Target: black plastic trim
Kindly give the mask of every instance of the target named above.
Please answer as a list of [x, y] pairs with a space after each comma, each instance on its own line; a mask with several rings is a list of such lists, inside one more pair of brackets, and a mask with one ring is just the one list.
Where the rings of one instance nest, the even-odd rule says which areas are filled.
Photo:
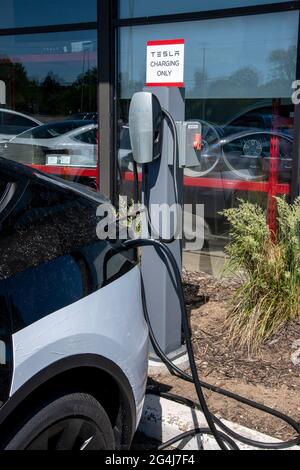
[[71, 31], [84, 30], [97, 29], [97, 21], [93, 22], [84, 22], [80, 23], [60, 24], [55, 25], [35, 26], [31, 26], [11, 28], [6, 28], [0, 29], [0, 36], [16, 35], [35, 34], [47, 33], [56, 32], [66, 32]]
[[217, 10], [203, 11], [165, 15], [150, 16], [134, 18], [120, 19], [116, 20], [116, 26], [120, 27], [127, 26], [167, 23], [214, 19], [231, 17], [253, 15], [268, 13], [281, 12], [300, 9], [300, 1], [290, 1], [286, 2], [282, 2], [274, 4], [255, 5], [243, 7], [227, 8]]
[[116, 180], [116, 86], [116, 68], [117, 58], [116, 31], [114, 25], [117, 13], [116, 9], [117, 5], [117, 0], [98, 0], [98, 111], [98, 121], [99, 133], [101, 137], [98, 148], [100, 190], [115, 204], [117, 195]]

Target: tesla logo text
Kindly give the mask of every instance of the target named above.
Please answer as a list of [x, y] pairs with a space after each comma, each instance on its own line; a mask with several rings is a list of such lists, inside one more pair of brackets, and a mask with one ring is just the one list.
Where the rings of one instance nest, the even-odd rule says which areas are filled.
[[178, 51], [162, 50], [164, 51], [152, 51], [151, 54], [152, 58], [167, 58], [176, 57], [180, 57], [180, 51], [176, 50]]

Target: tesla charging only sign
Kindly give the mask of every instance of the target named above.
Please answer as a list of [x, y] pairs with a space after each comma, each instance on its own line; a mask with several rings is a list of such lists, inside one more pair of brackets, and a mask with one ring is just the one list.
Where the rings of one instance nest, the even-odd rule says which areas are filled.
[[166, 40], [148, 41], [147, 46], [147, 86], [163, 86], [184, 87], [184, 39], [176, 39], [172, 40]]

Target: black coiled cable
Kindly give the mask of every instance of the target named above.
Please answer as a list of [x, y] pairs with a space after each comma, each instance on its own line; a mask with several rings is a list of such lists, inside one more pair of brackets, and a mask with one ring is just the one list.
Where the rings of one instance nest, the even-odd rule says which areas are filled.
[[[213, 435], [222, 450], [239, 449], [236, 443], [231, 438], [244, 444], [262, 449], [276, 450], [290, 448], [296, 445], [300, 444], [300, 424], [288, 416], [276, 410], [234, 393], [204, 382], [199, 379], [197, 368], [195, 361], [191, 336], [189, 327], [188, 316], [185, 305], [184, 294], [180, 271], [175, 258], [169, 248], [160, 241], [148, 239], [136, 239], [123, 242], [121, 246], [115, 247], [112, 251], [118, 251], [147, 246], [152, 246], [161, 251], [170, 264], [175, 278], [182, 314], [182, 323], [192, 375], [186, 373], [173, 364], [168, 357], [164, 354], [155, 338], [147, 310], [144, 287], [142, 281], [142, 296], [145, 318], [149, 326], [150, 338], [156, 353], [169, 369], [183, 379], [194, 384], [197, 394], [199, 400], [199, 404], [191, 401], [187, 401], [190, 404], [201, 409], [208, 423], [209, 430], [199, 429], [185, 433], [160, 446], [161, 450], [181, 440], [186, 437], [206, 433]], [[279, 419], [291, 426], [297, 432], [298, 436], [291, 440], [276, 443], [272, 442], [268, 443], [253, 440], [237, 433], [227, 426], [209, 410], [203, 391], [203, 388], [222, 395], [259, 410]], [[155, 393], [177, 401], [180, 397], [170, 394], [164, 394], [160, 392]], [[216, 426], [226, 433], [220, 432]], [[182, 402], [186, 402], [182, 397]], [[152, 388], [151, 393], [155, 392]]]

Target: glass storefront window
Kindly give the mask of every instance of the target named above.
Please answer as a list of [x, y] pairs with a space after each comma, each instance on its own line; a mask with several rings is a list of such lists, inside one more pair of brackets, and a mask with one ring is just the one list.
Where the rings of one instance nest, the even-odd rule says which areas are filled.
[[271, 4], [282, 3], [282, 0], [205, 0], [200, 2], [199, 0], [166, 0], [162, 1], [158, 0], [153, 0], [150, 2], [146, 2], [138, 0], [119, 0], [119, 14], [120, 18], [132, 18], [150, 16], [154, 16], [172, 14], [188, 13], [192, 12], [218, 10], [221, 9]]
[[85, 3], [80, 0], [53, 0], [49, 1], [33, 0], [1, 0], [1, 7], [0, 28], [12, 28], [34, 26], [51, 25], [71, 23], [92, 22], [97, 21], [97, 0], [89, 0]]
[[97, 122], [97, 35], [95, 30], [27, 35], [5, 36], [0, 37], [0, 79], [5, 85], [5, 99], [0, 109], [0, 156], [33, 166], [43, 171], [95, 187], [97, 183], [97, 143], [98, 139]]
[[[185, 169], [185, 203], [190, 204], [205, 204], [205, 241], [203, 251], [220, 254], [227, 240], [227, 227], [220, 211], [238, 204], [239, 198], [255, 201], [267, 208], [275, 193], [289, 195], [293, 166], [294, 108], [292, 101], [292, 83], [296, 77], [297, 44], [299, 15], [297, 11], [199, 21], [176, 23], [176, 38], [185, 38], [185, 55], [186, 119], [201, 121], [203, 129], [202, 155], [199, 167]], [[121, 133], [118, 158], [125, 164], [131, 151], [123, 149], [122, 142], [127, 123], [130, 99], [135, 91], [141, 91], [145, 85], [146, 43], [150, 40], [174, 38], [174, 23], [120, 28], [119, 85], [119, 122]], [[124, 191], [129, 191], [127, 172], [123, 170]]]

